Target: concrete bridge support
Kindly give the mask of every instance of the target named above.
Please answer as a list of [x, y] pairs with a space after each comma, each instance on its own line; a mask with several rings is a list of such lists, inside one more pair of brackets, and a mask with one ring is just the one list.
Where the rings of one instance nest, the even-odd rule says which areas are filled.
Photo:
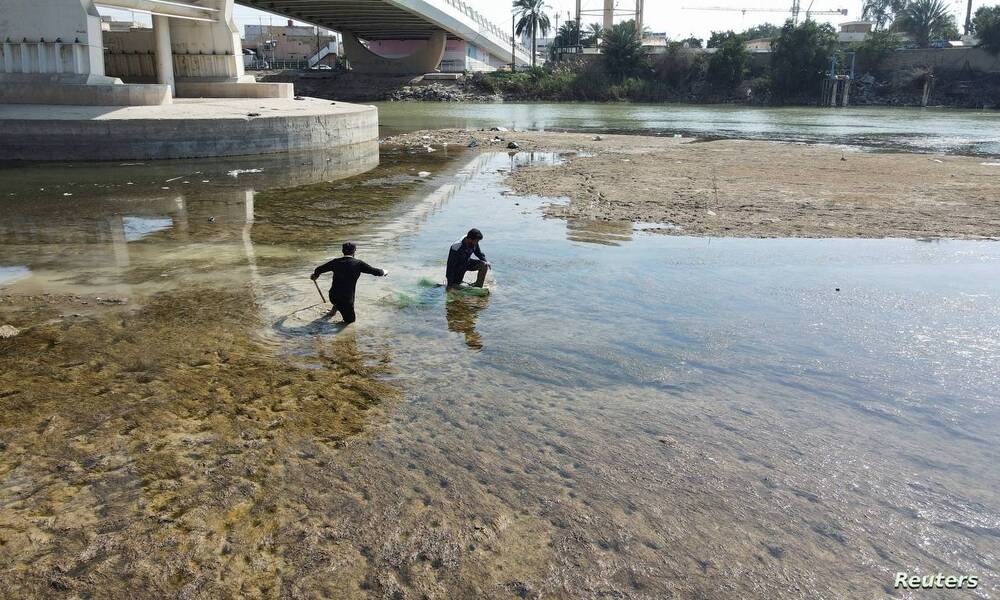
[[169, 86], [173, 90], [175, 85], [173, 65], [173, 56], [171, 46], [169, 18], [157, 15], [153, 17], [153, 26], [155, 41], [155, 51], [157, 78], [158, 83]]
[[363, 72], [381, 74], [422, 74], [437, 71], [446, 50], [447, 38], [446, 32], [439, 30], [431, 35], [424, 48], [408, 56], [399, 58], [390, 58], [381, 56], [373, 52], [363, 45], [355, 34], [347, 31], [343, 32], [343, 39], [345, 54], [351, 65], [352, 69]]
[[[170, 104], [174, 97], [213, 97], [292, 98], [293, 92], [291, 84], [258, 84], [243, 72], [242, 50], [237, 27], [233, 17], [233, 0], [164, 1], [158, 0], [3, 0], [0, 17], [0, 104], [64, 104], [117, 106]], [[121, 78], [108, 75], [104, 61], [105, 41], [96, 4], [150, 12], [154, 17], [154, 31], [143, 51], [156, 53], [157, 83], [123, 83]]]

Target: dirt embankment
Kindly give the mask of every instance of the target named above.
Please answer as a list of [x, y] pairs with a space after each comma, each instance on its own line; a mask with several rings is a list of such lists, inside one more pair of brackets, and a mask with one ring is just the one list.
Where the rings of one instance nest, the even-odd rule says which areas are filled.
[[562, 152], [566, 161], [556, 166], [532, 166], [516, 170], [507, 180], [516, 192], [570, 199], [551, 203], [544, 211], [551, 217], [664, 224], [660, 231], [671, 234], [749, 237], [873, 237], [996, 239], [1000, 236], [1000, 166], [997, 161], [970, 157], [860, 151], [829, 146], [738, 140], [705, 141], [688, 139], [614, 135], [596, 136], [582, 134], [445, 130], [405, 134], [385, 141], [410, 146], [467, 146], [475, 139], [474, 150], [503, 151], [512, 140], [523, 150]]

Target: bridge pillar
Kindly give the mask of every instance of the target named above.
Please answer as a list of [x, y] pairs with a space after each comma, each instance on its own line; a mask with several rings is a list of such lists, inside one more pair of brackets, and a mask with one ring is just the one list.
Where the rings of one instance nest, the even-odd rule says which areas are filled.
[[155, 40], [155, 50], [157, 79], [158, 83], [167, 85], [174, 89], [174, 81], [173, 56], [171, 46], [169, 19], [163, 16], [155, 15], [153, 18], [153, 25]]
[[123, 83], [122, 79], [144, 81], [133, 72], [106, 72], [105, 47], [113, 34], [102, 33], [101, 19], [93, 0], [0, 0], [0, 104], [137, 105], [170, 104], [175, 96], [226, 98], [291, 98], [294, 94], [291, 83], [256, 83], [253, 77], [244, 74], [241, 42], [233, 15], [233, 0], [101, 0], [102, 6], [162, 8], [172, 16], [155, 15], [153, 32], [139, 33], [140, 47], [130, 49], [130, 56], [155, 54], [158, 83]]
[[342, 31], [345, 54], [350, 63], [352, 69], [362, 72], [381, 74], [422, 74], [437, 71], [445, 52], [447, 41], [447, 34], [443, 31], [436, 31], [427, 42], [426, 47], [408, 56], [399, 58], [389, 58], [378, 55], [365, 47], [353, 32]]

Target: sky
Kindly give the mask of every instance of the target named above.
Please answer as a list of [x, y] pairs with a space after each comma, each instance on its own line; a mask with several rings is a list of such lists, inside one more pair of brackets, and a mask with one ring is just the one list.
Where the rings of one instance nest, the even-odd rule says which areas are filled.
[[[754, 12], [689, 10], [685, 7], [725, 7], [781, 9], [791, 5], [791, 0], [646, 0], [645, 23], [650, 31], [667, 33], [670, 38], [677, 40], [689, 37], [707, 38], [711, 31], [744, 30], [752, 26], [768, 22], [780, 24], [790, 15], [786, 12]], [[848, 16], [814, 16], [815, 20], [835, 24], [860, 19], [862, 0], [813, 0], [813, 10], [848, 9]], [[474, 8], [499, 25], [509, 24], [511, 17], [510, 3], [503, 0], [465, 0]], [[282, 18], [249, 8], [236, 6], [235, 17], [242, 33], [245, 24], [280, 24], [284, 22]], [[550, 17], [555, 25], [556, 16], [561, 24], [575, 9], [575, 0], [548, 0]], [[966, 0], [945, 0], [953, 9], [960, 32], [965, 19]], [[583, 11], [599, 11], [603, 5], [603, 0], [582, 0]], [[635, 0], [615, 0], [618, 12], [634, 11]], [[127, 12], [101, 8], [101, 12], [127, 19]], [[973, 11], [980, 6], [994, 4], [996, 0], [973, 0]], [[583, 23], [600, 22], [601, 16], [584, 16]], [[148, 23], [148, 17], [137, 16], [136, 20]], [[803, 11], [809, 4], [809, 0], [802, 0]]]

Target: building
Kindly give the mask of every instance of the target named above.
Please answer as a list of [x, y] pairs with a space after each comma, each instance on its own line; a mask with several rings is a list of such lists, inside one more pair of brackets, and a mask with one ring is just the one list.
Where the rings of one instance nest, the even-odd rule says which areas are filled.
[[872, 31], [873, 23], [866, 21], [852, 21], [839, 24], [838, 42], [843, 43], [850, 43], [863, 42]]
[[770, 52], [771, 48], [772, 38], [757, 38], [746, 41], [745, 47], [751, 52]]
[[669, 45], [670, 41], [668, 34], [665, 32], [648, 32], [643, 34], [642, 44], [646, 47], [665, 47]]
[[288, 20], [286, 25], [277, 26], [268, 24], [246, 25], [244, 31], [243, 48], [254, 52], [258, 60], [269, 63], [272, 67], [289, 66], [314, 66], [321, 64], [332, 65], [340, 53], [339, 41], [334, 33], [316, 27], [294, 25], [292, 20]]
[[152, 28], [147, 25], [134, 21], [122, 21], [114, 20], [112, 16], [102, 15], [101, 18], [101, 30], [104, 32], [127, 32], [135, 29]]

